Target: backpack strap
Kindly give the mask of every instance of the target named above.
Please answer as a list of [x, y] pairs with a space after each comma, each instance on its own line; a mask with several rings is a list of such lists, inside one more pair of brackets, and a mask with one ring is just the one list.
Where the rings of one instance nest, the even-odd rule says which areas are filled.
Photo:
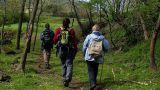
[[[69, 32], [73, 29], [69, 27], [69, 28], [66, 29], [68, 30]], [[59, 28], [62, 30], [64, 30], [64, 28], [62, 27]]]

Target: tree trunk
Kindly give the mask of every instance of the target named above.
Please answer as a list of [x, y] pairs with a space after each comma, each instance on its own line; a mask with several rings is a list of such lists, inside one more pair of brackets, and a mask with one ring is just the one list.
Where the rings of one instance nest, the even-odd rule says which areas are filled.
[[4, 27], [6, 23], [6, 0], [4, 0], [4, 9], [3, 20], [1, 33], [1, 41], [2, 39], [1, 43], [1, 47], [2, 47], [2, 43], [4, 38], [3, 35]]
[[74, 0], [70, 1], [72, 0], [69, 0], [69, 1], [71, 4], [75, 13], [76, 18], [82, 32], [83, 37], [84, 35], [84, 31], [83, 26], [80, 20], [79, 16], [77, 12], [76, 7], [74, 3]]
[[41, 1], [41, 5], [39, 13], [37, 18], [36, 27], [36, 34], [34, 38], [33, 45], [33, 52], [35, 50], [36, 40], [38, 31], [38, 27], [41, 14], [42, 14], [42, 10], [44, 2], [42, 2], [42, 0]]
[[92, 6], [90, 5], [89, 4], [88, 9], [86, 9], [85, 8], [86, 12], [90, 26], [92, 26], [94, 22], [93, 23], [92, 14]]
[[[32, 6], [34, 5], [30, 5], [34, 2], [30, 0], [29, 1], [28, 9], [29, 13], [28, 11], [29, 17], [30, 19], [31, 17], [31, 6]], [[29, 22], [28, 20], [26, 33], [27, 35], [29, 28]], [[30, 41], [29, 46], [27, 52], [28, 54], [30, 51], [30, 49], [31, 43]], [[33, 7], [32, 10], [33, 12]], [[33, 28], [34, 30], [34, 25]]]
[[31, 0], [29, 0], [28, 11], [29, 11], [28, 14], [29, 12], [29, 16], [30, 18], [31, 10], [30, 12], [31, 7], [30, 9], [31, 5]]
[[92, 16], [91, 15], [86, 8], [86, 12], [90, 26], [94, 25], [93, 24]]
[[92, 17], [92, 7], [90, 5], [89, 9], [89, 13], [90, 21], [92, 24], [94, 23]]
[[20, 38], [22, 29], [22, 25], [24, 13], [25, 4], [26, 0], [20, 0], [22, 1], [21, 4], [21, 9], [20, 13], [19, 24], [18, 29], [17, 36], [16, 49], [20, 49]]
[[101, 21], [102, 15], [101, 8], [102, 4], [102, 0], [100, 0], [100, 4], [99, 8], [100, 6], [99, 15], [99, 20], [101, 23], [102, 19]]
[[145, 23], [143, 17], [142, 19], [142, 15], [139, 13], [140, 20], [144, 34], [145, 41], [146, 40], [150, 39], [149, 38], [149, 34], [147, 30], [146, 29]]
[[106, 21], [108, 22], [109, 26], [109, 33], [111, 40], [112, 46], [113, 44], [114, 49], [118, 49], [117, 48], [113, 40], [112, 35], [112, 27], [110, 19], [109, 21], [109, 16], [107, 11], [106, 10], [102, 8], [103, 12], [105, 13], [107, 18]]
[[33, 47], [32, 51], [36, 50], [35, 49], [36, 42], [38, 30], [39, 20], [39, 16], [38, 19], [36, 23], [36, 32], [33, 43]]
[[159, 17], [157, 21], [156, 28], [153, 34], [153, 36], [151, 40], [150, 47], [150, 66], [151, 70], [155, 71], [157, 69], [155, 59], [155, 47], [158, 36], [158, 34], [160, 30], [160, 14]]
[[29, 22], [29, 31], [27, 33], [27, 38], [25, 46], [24, 52], [22, 56], [21, 69], [22, 67], [23, 73], [25, 71], [25, 67], [26, 63], [27, 55], [28, 48], [30, 44], [32, 36], [33, 30], [34, 21], [36, 16], [36, 13], [38, 8], [39, 0], [35, 0], [34, 6], [33, 10], [32, 15]]

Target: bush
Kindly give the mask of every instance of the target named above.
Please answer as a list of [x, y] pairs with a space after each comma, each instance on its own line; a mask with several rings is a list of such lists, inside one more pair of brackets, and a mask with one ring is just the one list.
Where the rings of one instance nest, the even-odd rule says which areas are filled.
[[[12, 24], [20, 22], [19, 21], [19, 19], [20, 15], [18, 13], [14, 15], [12, 14], [7, 14], [6, 19], [6, 24]], [[29, 21], [29, 17], [25, 14], [23, 18], [23, 22]], [[3, 21], [3, 17], [4, 16], [0, 15], [0, 25], [2, 25]]]

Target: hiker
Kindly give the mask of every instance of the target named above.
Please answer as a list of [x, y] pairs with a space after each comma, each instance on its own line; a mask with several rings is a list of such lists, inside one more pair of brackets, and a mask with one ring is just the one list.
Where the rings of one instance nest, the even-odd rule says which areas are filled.
[[50, 26], [47, 22], [45, 25], [45, 28], [43, 32], [41, 33], [40, 38], [42, 42], [41, 47], [42, 53], [43, 51], [44, 64], [46, 69], [50, 69], [50, 66], [49, 61], [51, 53], [51, 49], [53, 48], [53, 43], [52, 38], [54, 37], [54, 33], [50, 28]]
[[94, 90], [94, 89], [96, 86], [97, 79], [98, 69], [99, 64], [103, 64], [103, 55], [104, 51], [107, 51], [109, 47], [109, 43], [105, 38], [99, 31], [100, 31], [100, 26], [97, 24], [95, 24], [92, 28], [92, 33], [87, 36], [83, 44], [83, 49], [84, 57], [88, 67], [88, 71], [90, 86], [90, 90]]
[[77, 42], [74, 29], [69, 27], [70, 22], [69, 18], [65, 18], [63, 21], [63, 22], [62, 26], [56, 29], [54, 38], [53, 39], [54, 44], [58, 45], [56, 46], [57, 50], [57, 53], [61, 61], [62, 67], [62, 71], [63, 83], [65, 87], [68, 87], [70, 82], [71, 82], [72, 78], [73, 65], [73, 61], [75, 57], [77, 50]]

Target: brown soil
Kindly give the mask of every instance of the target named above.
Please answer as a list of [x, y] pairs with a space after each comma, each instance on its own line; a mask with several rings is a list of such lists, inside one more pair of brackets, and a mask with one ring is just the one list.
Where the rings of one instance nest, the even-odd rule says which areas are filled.
[[[53, 76], [59, 78], [57, 79], [61, 78], [61, 76], [57, 74], [51, 69], [45, 69], [44, 66], [43, 57], [41, 54], [39, 57], [35, 62], [35, 64], [34, 69], [36, 73], [41, 74], [53, 74]], [[68, 89], [69, 87], [69, 90], [89, 90], [87, 89], [86, 89], [83, 83], [76, 80], [72, 80], [71, 84], [70, 82]]]
[[11, 77], [3, 72], [1, 70], [0, 72], [0, 81], [10, 81]]
[[76, 80], [72, 80], [69, 86], [69, 89], [72, 90], [88, 90], [83, 83], [84, 82], [80, 82]]
[[[45, 69], [44, 66], [43, 57], [41, 54], [37, 60], [36, 60], [34, 68], [36, 73], [45, 75], [48, 74], [54, 74], [52, 75], [56, 78], [54, 79], [61, 79], [61, 75], [59, 75], [51, 69]], [[68, 89], [71, 90], [89, 90], [89, 87], [88, 89], [85, 82], [81, 82], [77, 80], [73, 79], [69, 85]], [[105, 90], [103, 85], [96, 85], [98, 86], [94, 89], [97, 90]], [[63, 86], [63, 83], [62, 84]]]
[[54, 74], [54, 72], [50, 69], [45, 69], [43, 60], [43, 56], [41, 54], [37, 60], [36, 60], [34, 68], [36, 73], [41, 74]]

